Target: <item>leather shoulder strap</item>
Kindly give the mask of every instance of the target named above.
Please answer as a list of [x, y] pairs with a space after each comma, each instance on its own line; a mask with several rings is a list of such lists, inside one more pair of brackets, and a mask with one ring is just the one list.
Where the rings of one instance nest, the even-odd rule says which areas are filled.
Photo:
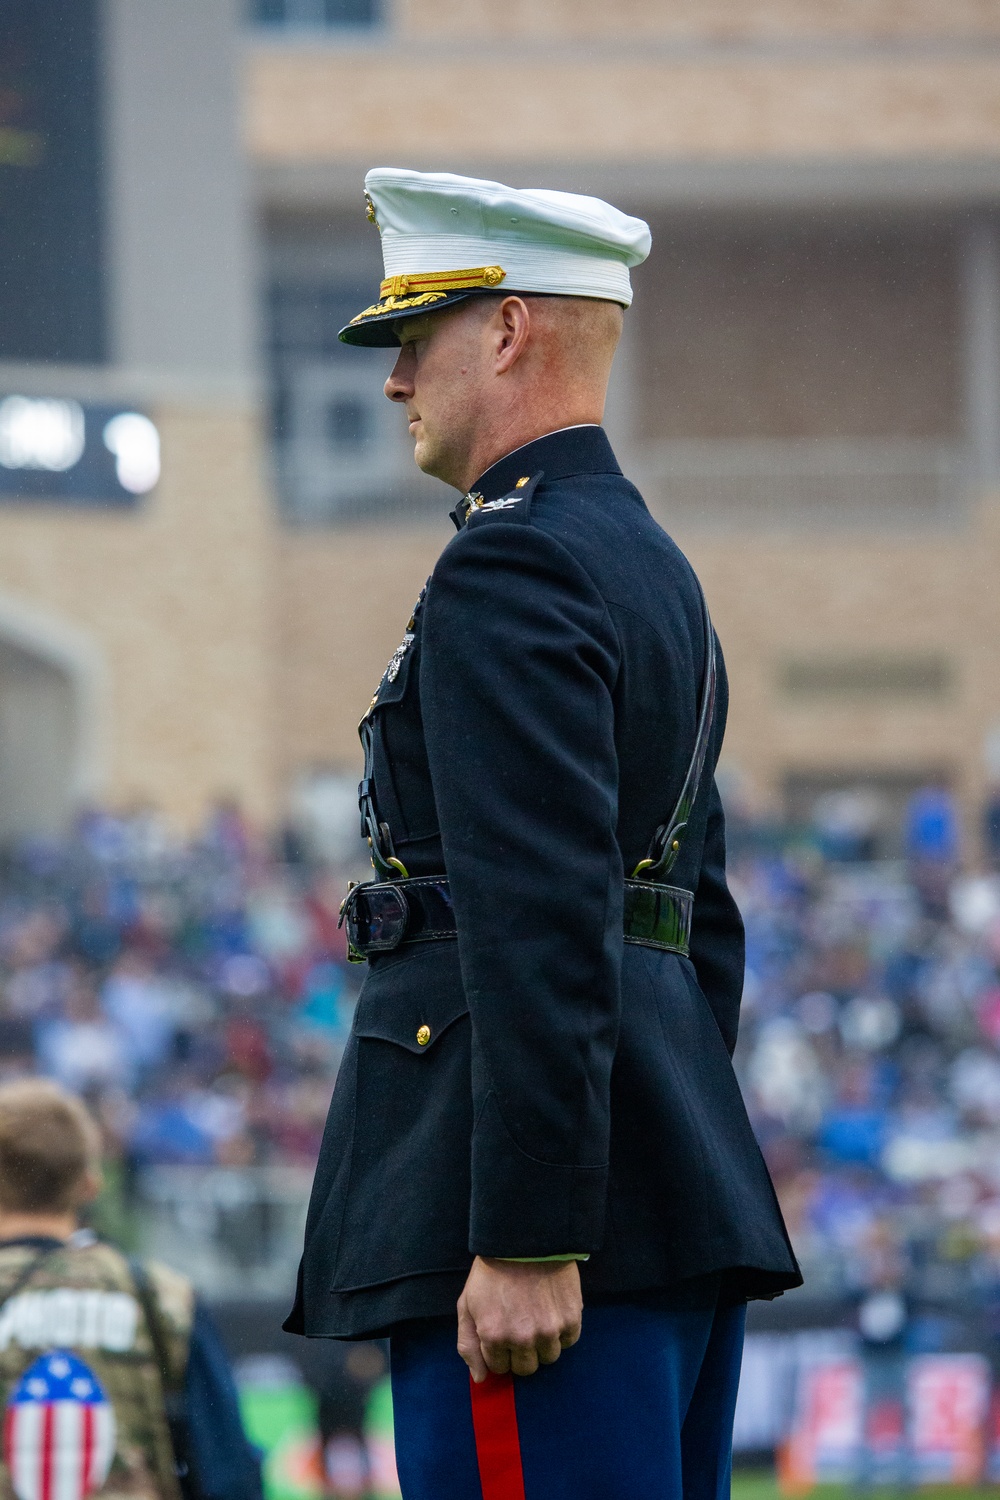
[[694, 748], [680, 793], [670, 818], [655, 831], [646, 857], [636, 866], [631, 878], [658, 883], [670, 873], [680, 853], [683, 837], [701, 783], [714, 717], [717, 682], [717, 668], [714, 633], [706, 601], [700, 583], [695, 579], [699, 594], [704, 632], [704, 671], [700, 694], [698, 722]]

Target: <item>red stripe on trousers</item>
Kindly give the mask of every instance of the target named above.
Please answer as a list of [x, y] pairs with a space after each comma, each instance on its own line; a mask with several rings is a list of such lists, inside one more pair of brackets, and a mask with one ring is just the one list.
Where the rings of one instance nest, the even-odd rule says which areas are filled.
[[514, 1392], [513, 1375], [488, 1375], [479, 1385], [470, 1378], [472, 1417], [483, 1500], [525, 1500], [524, 1485]]

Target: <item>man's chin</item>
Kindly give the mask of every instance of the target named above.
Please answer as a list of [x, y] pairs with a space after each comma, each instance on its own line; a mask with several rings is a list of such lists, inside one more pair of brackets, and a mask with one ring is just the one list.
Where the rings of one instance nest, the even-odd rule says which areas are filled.
[[418, 431], [414, 444], [414, 459], [417, 466], [423, 473], [435, 478], [442, 478], [440, 467], [442, 455], [432, 442], [422, 433]]

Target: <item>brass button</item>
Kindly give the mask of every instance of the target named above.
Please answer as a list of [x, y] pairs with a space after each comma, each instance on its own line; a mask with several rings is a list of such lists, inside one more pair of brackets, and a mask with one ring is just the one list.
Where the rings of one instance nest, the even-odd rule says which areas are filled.
[[522, 488], [529, 483], [529, 476], [523, 476], [516, 481], [515, 488]]
[[431, 1028], [425, 1024], [420, 1026], [416, 1034], [416, 1039], [419, 1045], [423, 1047], [427, 1045], [431, 1038]]

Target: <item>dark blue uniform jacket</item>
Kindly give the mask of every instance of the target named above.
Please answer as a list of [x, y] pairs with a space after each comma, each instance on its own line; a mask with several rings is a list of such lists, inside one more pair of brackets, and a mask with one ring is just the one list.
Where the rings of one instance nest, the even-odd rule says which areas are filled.
[[443, 550], [416, 614], [411, 643], [381, 682], [374, 711], [376, 807], [410, 876], [448, 872], [459, 939], [407, 944], [370, 962], [335, 1092], [314, 1185], [296, 1303], [286, 1327], [312, 1335], [357, 1338], [410, 1318], [452, 1312], [474, 1254], [521, 1257], [590, 1252], [581, 1268], [585, 1300], [654, 1291], [687, 1277], [720, 1270], [736, 1296], [772, 1296], [800, 1280], [767, 1171], [751, 1130], [730, 1061], [736, 1039], [744, 960], [743, 925], [726, 883], [723, 811], [713, 777], [728, 701], [723, 670], [706, 771], [672, 883], [695, 891], [691, 959], [622, 942], [623, 885], [677, 798], [692, 751], [705, 659], [698, 587], [689, 564], [622, 475], [603, 430], [591, 425], [552, 433], [498, 462], [474, 487], [485, 501]]

